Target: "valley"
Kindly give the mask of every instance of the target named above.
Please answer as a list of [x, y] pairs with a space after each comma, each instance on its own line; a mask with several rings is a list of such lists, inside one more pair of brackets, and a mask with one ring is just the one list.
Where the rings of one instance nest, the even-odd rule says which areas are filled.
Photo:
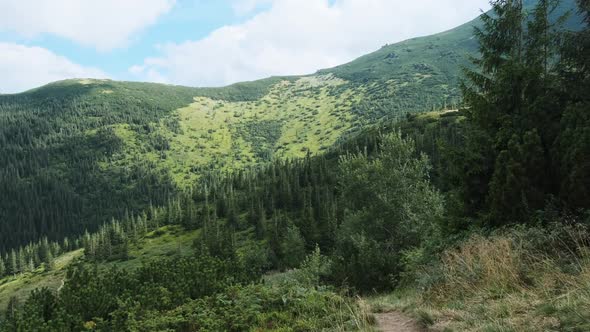
[[493, 1], [491, 11], [452, 30], [385, 46], [351, 62], [308, 75], [275, 77], [216, 88], [195, 87], [86, 78], [58, 81], [19, 94], [0, 94], [0, 331], [384, 331], [404, 328], [410, 331], [586, 331], [590, 329], [589, 178], [590, 135], [588, 61], [590, 9], [585, 1]]

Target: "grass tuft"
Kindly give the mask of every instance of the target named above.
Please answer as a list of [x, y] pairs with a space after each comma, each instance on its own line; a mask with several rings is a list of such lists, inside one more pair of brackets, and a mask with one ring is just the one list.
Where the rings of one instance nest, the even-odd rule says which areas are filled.
[[[590, 234], [586, 228], [560, 225], [547, 228], [518, 228], [506, 230], [488, 237], [475, 235], [457, 248], [447, 250], [442, 256], [440, 263], [416, 272], [421, 280], [433, 280], [432, 284], [422, 289], [399, 291], [393, 294], [370, 299], [373, 311], [403, 310], [407, 312], [423, 325], [439, 331], [493, 331], [498, 332], [525, 331], [590, 331]], [[425, 278], [419, 274], [429, 274], [431, 278]]]

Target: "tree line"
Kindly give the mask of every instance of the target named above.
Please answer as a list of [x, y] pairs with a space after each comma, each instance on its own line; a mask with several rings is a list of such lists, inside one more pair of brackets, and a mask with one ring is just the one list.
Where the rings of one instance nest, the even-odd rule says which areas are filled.
[[[200, 229], [200, 235], [194, 242], [195, 257], [239, 268], [234, 277], [247, 276], [243, 283], [256, 283], [264, 271], [285, 270], [307, 265], [306, 255], [319, 249], [316, 279], [321, 283], [344, 288], [352, 293], [390, 290], [401, 283], [409, 267], [432, 262], [442, 250], [475, 231], [484, 232], [513, 224], [543, 225], [554, 222], [588, 223], [590, 175], [590, 105], [589, 92], [590, 4], [579, 0], [579, 9], [584, 19], [583, 30], [565, 33], [550, 16], [558, 1], [540, 0], [532, 12], [525, 11], [521, 0], [499, 0], [493, 2], [492, 13], [482, 15], [483, 26], [476, 29], [475, 34], [480, 43], [481, 57], [473, 59], [474, 67], [464, 73], [462, 110], [435, 118], [410, 116], [404, 121], [366, 131], [324, 155], [275, 162], [255, 168], [226, 174], [211, 172], [191, 188], [140, 214], [133, 213], [79, 239], [89, 261], [127, 258], [129, 245], [149, 231], [168, 224], [178, 224], [187, 229]], [[90, 278], [88, 270], [70, 270], [67, 287], [59, 293], [31, 296], [21, 308], [10, 305], [6, 321], [0, 328], [30, 326], [34, 316], [36, 326], [57, 326], [74, 329], [91, 320], [101, 322], [103, 330], [148, 318], [143, 308], [166, 311], [179, 306], [194, 314], [203, 307], [181, 307], [210, 281], [194, 275], [212, 267], [183, 268], [195, 263], [178, 259], [155, 262], [143, 268], [129, 280], [122, 271], [113, 271]], [[95, 290], [106, 286], [118, 289], [109, 293], [121, 301], [103, 299]], [[77, 314], [65, 325], [61, 311], [44, 310], [56, 303], [58, 309]], [[107, 280], [104, 285], [95, 288], [92, 279]], [[171, 320], [158, 326], [176, 326]], [[191, 331], [202, 327], [181, 325]], [[211, 286], [211, 292], [221, 291], [217, 287]]]

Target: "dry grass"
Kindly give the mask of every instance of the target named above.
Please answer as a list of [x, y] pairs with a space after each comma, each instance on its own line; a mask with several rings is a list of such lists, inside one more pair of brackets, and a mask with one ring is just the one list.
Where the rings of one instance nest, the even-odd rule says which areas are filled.
[[438, 273], [443, 278], [427, 290], [381, 297], [372, 300], [373, 310], [395, 309], [408, 311], [418, 318], [425, 315], [432, 317], [435, 322], [431, 329], [437, 331], [590, 331], [590, 239], [588, 231], [581, 227], [567, 227], [562, 225], [552, 230], [512, 230], [490, 237], [474, 236], [458, 248], [445, 252], [442, 256], [442, 263], [438, 269], [430, 269], [429, 273]]
[[346, 318], [341, 321], [335, 323], [335, 331], [350, 331], [373, 332], [377, 331], [375, 328], [376, 321], [374, 316], [371, 311], [371, 307], [366, 301], [361, 298], [357, 298], [355, 302], [353, 303], [346, 300], [339, 303], [337, 303], [337, 308], [333, 308], [332, 310], [336, 310], [340, 312], [339, 317]]
[[512, 241], [508, 238], [501, 237], [488, 239], [480, 236], [475, 236], [459, 249], [446, 252], [443, 256], [443, 277], [445, 282], [437, 291], [445, 294], [449, 292], [464, 294], [470, 294], [484, 288], [500, 295], [510, 291], [519, 290], [523, 287], [520, 276], [521, 272], [521, 267], [525, 264], [524, 259], [514, 247]]

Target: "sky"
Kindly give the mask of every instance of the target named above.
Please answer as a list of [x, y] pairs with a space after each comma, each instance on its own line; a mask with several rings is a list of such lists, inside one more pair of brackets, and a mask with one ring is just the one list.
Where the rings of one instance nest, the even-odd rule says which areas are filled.
[[70, 78], [104, 78], [133, 81], [145, 81], [192, 86], [219, 86], [277, 75], [294, 75], [307, 74], [348, 62], [362, 55], [378, 49], [383, 45], [447, 30], [471, 20], [489, 7], [488, 0], [99, 0], [0, 0], [0, 93], [17, 93], [58, 80]]

